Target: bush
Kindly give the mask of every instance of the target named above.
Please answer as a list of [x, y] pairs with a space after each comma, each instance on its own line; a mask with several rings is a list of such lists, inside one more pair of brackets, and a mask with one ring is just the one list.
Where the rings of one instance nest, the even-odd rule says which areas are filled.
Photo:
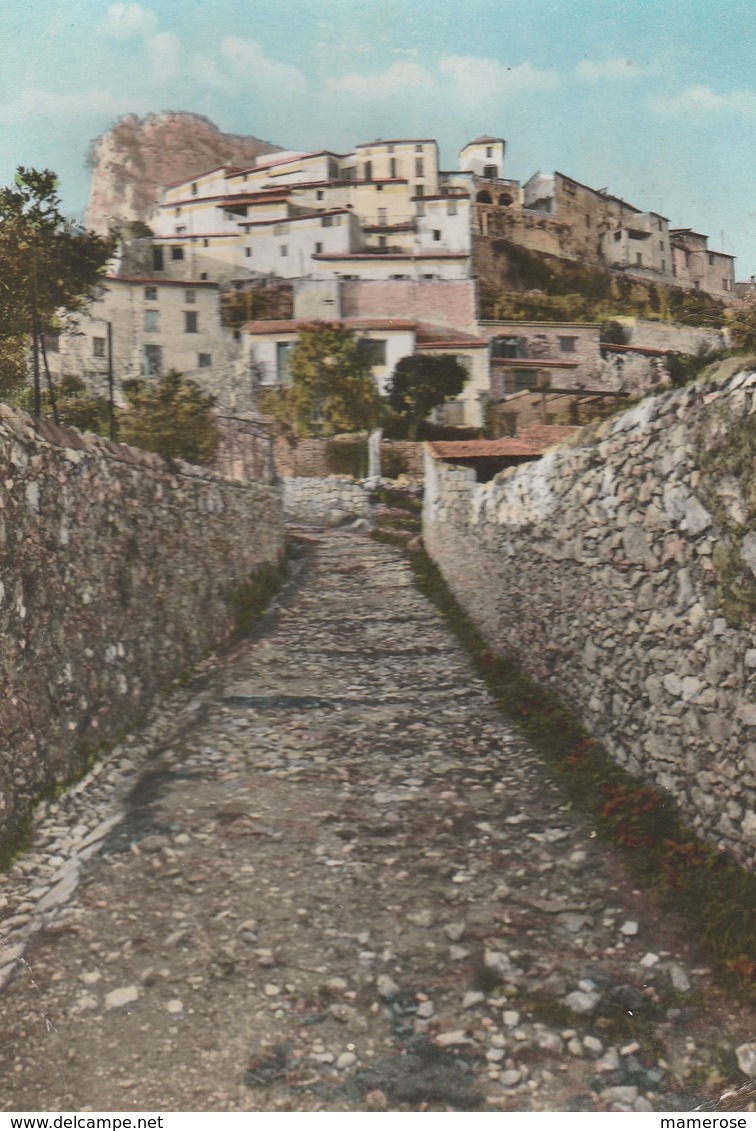
[[326, 446], [326, 462], [329, 472], [333, 474], [348, 475], [358, 479], [365, 478], [368, 473], [368, 446], [367, 437], [360, 436], [344, 440], [329, 440]]

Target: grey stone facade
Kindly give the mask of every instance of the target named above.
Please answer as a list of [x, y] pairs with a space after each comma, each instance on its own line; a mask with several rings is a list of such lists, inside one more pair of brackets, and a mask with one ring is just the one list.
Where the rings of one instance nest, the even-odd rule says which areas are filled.
[[229, 637], [235, 623], [235, 605], [241, 589], [261, 567], [275, 566], [284, 551], [280, 490], [267, 484], [230, 482], [198, 467], [180, 463], [169, 466], [161, 458], [72, 430], [58, 429], [0, 405], [0, 629], [2, 648], [0, 795], [0, 844], [12, 835], [36, 798], [82, 769], [95, 750], [138, 721], [159, 691]]
[[655, 782], [680, 808], [693, 829], [752, 868], [756, 863], [756, 627], [751, 616], [733, 617], [733, 593], [754, 593], [753, 515], [741, 481], [728, 472], [717, 479], [704, 454], [756, 429], [756, 373], [720, 377], [645, 401], [627, 413], [580, 433], [572, 445], [485, 484], [476, 484], [472, 473], [427, 460], [424, 528], [425, 543], [454, 592], [494, 649], [513, 655], [534, 678], [553, 687], [615, 759], [637, 777]]

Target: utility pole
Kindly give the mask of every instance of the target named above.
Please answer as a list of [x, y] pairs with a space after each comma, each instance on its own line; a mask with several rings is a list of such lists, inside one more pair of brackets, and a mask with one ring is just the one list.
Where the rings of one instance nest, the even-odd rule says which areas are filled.
[[114, 390], [113, 358], [112, 345], [112, 321], [107, 321], [107, 346], [108, 368], [108, 403], [109, 437], [111, 440], [115, 440], [115, 435]]

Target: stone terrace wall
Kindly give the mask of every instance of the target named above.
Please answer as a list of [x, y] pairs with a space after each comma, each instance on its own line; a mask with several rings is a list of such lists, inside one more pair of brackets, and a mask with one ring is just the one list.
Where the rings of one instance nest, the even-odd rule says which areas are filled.
[[187, 464], [168, 465], [158, 457], [88, 435], [35, 422], [0, 405], [0, 681], [0, 845], [13, 835], [39, 793], [81, 770], [89, 754], [138, 720], [157, 692], [231, 634], [235, 620], [232, 596], [259, 568], [276, 564], [284, 550], [279, 489], [268, 485], [234, 483]]
[[321, 478], [309, 477], [287, 477], [282, 480], [284, 509], [286, 516], [297, 521], [319, 524], [335, 525], [350, 518], [368, 517], [372, 511], [370, 496], [375, 482], [370, 484], [345, 476], [329, 476]]
[[[674, 799], [692, 827], [752, 868], [756, 862], [756, 625], [751, 612], [756, 609], [756, 518], [736, 473], [737, 453], [721, 473], [703, 465], [700, 453], [721, 446], [727, 452], [746, 435], [756, 445], [756, 373], [727, 376], [723, 369], [719, 378], [649, 400], [594, 430], [585, 429], [574, 444], [485, 484], [475, 484], [474, 473], [427, 461], [423, 539], [456, 595], [494, 650], [514, 655], [531, 675], [554, 689], [616, 760], [636, 776], [654, 781]], [[738, 593], [751, 608], [747, 616], [736, 615]]]

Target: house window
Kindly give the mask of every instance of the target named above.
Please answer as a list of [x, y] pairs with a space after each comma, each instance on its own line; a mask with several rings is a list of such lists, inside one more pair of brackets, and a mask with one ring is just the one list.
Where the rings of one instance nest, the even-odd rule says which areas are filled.
[[491, 146], [487, 146], [485, 156], [490, 159], [493, 155], [493, 147]]
[[378, 224], [381, 226], [385, 226], [387, 223], [387, 208], [378, 208]]
[[396, 179], [397, 175], [397, 166], [396, 159], [392, 157], [389, 162], [389, 177], [392, 179]]
[[422, 198], [424, 195], [424, 186], [421, 184], [415, 184], [415, 196]]
[[46, 352], [56, 353], [60, 353], [60, 335], [56, 332], [47, 332], [43, 334], [43, 344]]
[[152, 252], [153, 270], [158, 271], [162, 271], [164, 268], [164, 264], [163, 251], [162, 247], [153, 247]]
[[372, 162], [368, 160], [364, 165], [364, 180], [368, 181], [372, 180]]
[[194, 304], [196, 301], [196, 291], [193, 289], [186, 289], [185, 292], [185, 300], [184, 300], [186, 304]]
[[321, 254], [323, 251], [323, 243], [321, 242], [316, 242], [315, 247], [315, 254]]
[[433, 240], [436, 241], [440, 241], [441, 239], [441, 231], [437, 229], [433, 229]]
[[317, 190], [316, 193], [316, 199], [320, 201], [324, 199], [324, 194], [323, 190]]
[[620, 241], [620, 240], [622, 236], [622, 230], [618, 228], [613, 234], [614, 241], [616, 242]]
[[202, 352], [198, 354], [198, 368], [209, 368], [211, 365], [211, 353], [202, 353]]
[[196, 182], [191, 183], [191, 194], [193, 195], [197, 195], [198, 191], [198, 186]]
[[636, 265], [641, 266], [643, 266], [643, 260], [642, 253], [638, 252], [640, 253], [636, 253]]
[[157, 301], [158, 297], [158, 288], [154, 286], [146, 286], [144, 290], [144, 296], [145, 300], [150, 301]]
[[441, 422], [448, 426], [463, 426], [466, 422], [466, 406], [464, 401], [453, 401], [444, 405], [441, 410]]
[[280, 385], [287, 385], [291, 384], [290, 365], [290, 356], [293, 346], [293, 342], [276, 342], [276, 382]]
[[590, 214], [586, 213], [585, 216], [585, 224], [587, 228], [591, 228], [591, 218]]
[[207, 248], [208, 246], [209, 248], [209, 241], [206, 237], [204, 240], [203, 238], [203, 247]]
[[496, 165], [485, 165], [484, 167], [483, 174], [486, 179], [496, 179], [498, 170]]
[[364, 363], [370, 367], [377, 366], [385, 366], [386, 362], [386, 341], [373, 339], [361, 339], [358, 344], [358, 348], [361, 359]]
[[151, 377], [159, 377], [162, 367], [162, 348], [157, 345], [148, 344], [144, 346], [143, 363], [143, 375]]
[[524, 358], [528, 356], [527, 349], [527, 339], [516, 337], [500, 337], [492, 339], [492, 358]]
[[708, 261], [709, 265], [713, 265], [714, 261], [714, 257], [712, 253], [708, 253]]
[[514, 390], [517, 391], [537, 389], [539, 383], [537, 370], [523, 369], [514, 369], [513, 373], [514, 385]]
[[415, 175], [420, 177], [424, 177], [424, 160], [421, 158], [417, 158], [415, 161]]
[[171, 250], [172, 260], [177, 261], [183, 260], [184, 256], [184, 251], [183, 247], [179, 246], [172, 246]]
[[563, 353], [575, 353], [577, 338], [573, 337], [560, 337], [558, 338], [560, 351]]
[[320, 222], [322, 227], [328, 227], [333, 226], [333, 222], [334, 218], [332, 215], [323, 215]]
[[175, 217], [179, 217], [180, 216], [182, 211], [181, 207], [176, 207], [174, 211]]
[[378, 245], [380, 249], [385, 250], [387, 247], [387, 237], [382, 235], [378, 239]]
[[659, 247], [661, 251], [664, 251], [664, 242], [665, 241], [661, 240], [659, 242]]
[[280, 245], [280, 257], [288, 257], [288, 245]]
[[93, 357], [105, 359], [106, 355], [106, 339], [102, 337], [93, 337]]
[[666, 262], [663, 258], [661, 261], [661, 270], [663, 273], [666, 272]]
[[435, 275], [431, 273], [427, 274], [423, 274], [423, 279], [426, 280], [433, 280], [435, 277]]
[[423, 151], [423, 147], [422, 143], [417, 143], [415, 146], [415, 152], [418, 153], [422, 153]]
[[457, 214], [457, 201], [454, 199], [449, 199], [447, 202], [447, 215], [452, 216]]
[[207, 272], [201, 272], [200, 275], [200, 280], [205, 281], [207, 280], [208, 276]]
[[408, 274], [396, 273], [398, 274], [393, 274], [389, 277], [394, 280], [405, 280], [409, 278]]
[[195, 311], [184, 311], [185, 321], [185, 333], [197, 333], [199, 329], [199, 322], [198, 313]]
[[425, 216], [425, 207], [424, 202], [420, 201], [416, 203], [416, 212], [417, 216]]
[[274, 224], [273, 233], [274, 235], [278, 235], [285, 234], [289, 232], [289, 226], [288, 222]]
[[144, 331], [159, 331], [159, 311], [150, 309], [144, 310]]
[[244, 252], [245, 250], [245, 257], [251, 257], [252, 253], [252, 251], [251, 247], [245, 247]]

